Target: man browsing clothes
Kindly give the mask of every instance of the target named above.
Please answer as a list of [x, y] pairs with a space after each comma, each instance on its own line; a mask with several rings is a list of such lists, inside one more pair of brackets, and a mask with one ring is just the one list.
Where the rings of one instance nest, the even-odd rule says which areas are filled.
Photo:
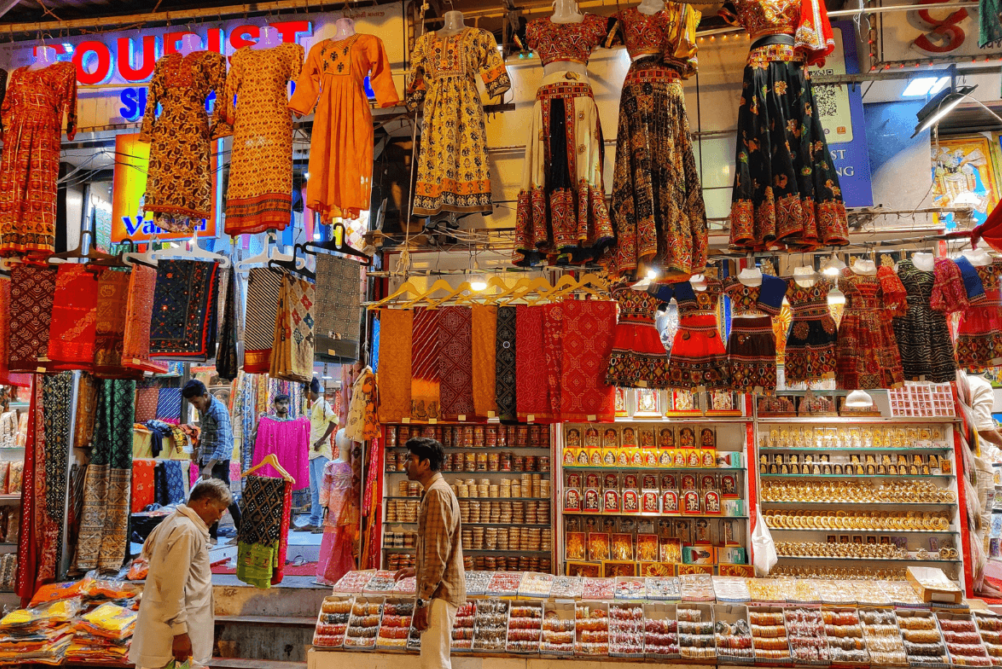
[[[201, 422], [199, 456], [198, 462], [202, 480], [217, 479], [229, 485], [229, 466], [234, 444], [230, 418], [226, 406], [220, 401], [209, 393], [206, 387], [201, 381], [191, 380], [184, 387], [182, 395], [199, 413]], [[231, 502], [229, 510], [236, 528], [240, 527], [240, 513], [238, 505]], [[212, 544], [215, 544], [218, 534], [218, 521], [212, 524], [209, 530]]]
[[216, 523], [233, 501], [228, 485], [217, 479], [200, 480], [191, 491], [187, 505], [183, 504], [152, 531], [143, 546], [142, 555], [149, 560], [149, 570], [128, 658], [139, 669], [160, 669], [174, 660], [180, 663], [190, 658], [193, 666], [206, 666], [212, 658], [214, 627], [214, 614], [209, 551], [209, 526]]
[[412, 576], [417, 576], [417, 597], [413, 620], [414, 628], [421, 632], [420, 661], [421, 669], [451, 669], [450, 650], [451, 634], [458, 608], [466, 602], [465, 579], [461, 541], [461, 521], [458, 500], [440, 473], [444, 452], [441, 443], [431, 438], [411, 438], [405, 445], [409, 453], [404, 465], [409, 480], [420, 482], [425, 492], [418, 513], [417, 567], [402, 569], [395, 574], [397, 579]]
[[324, 466], [332, 459], [331, 435], [338, 425], [338, 416], [324, 396], [322, 387], [318, 379], [314, 377], [309, 386], [308, 396], [312, 403], [310, 414], [310, 441], [309, 464], [311, 502], [311, 511], [308, 523], [304, 526], [295, 528], [295, 531], [310, 531], [314, 533], [323, 533], [323, 508], [320, 503], [320, 487], [323, 481]]

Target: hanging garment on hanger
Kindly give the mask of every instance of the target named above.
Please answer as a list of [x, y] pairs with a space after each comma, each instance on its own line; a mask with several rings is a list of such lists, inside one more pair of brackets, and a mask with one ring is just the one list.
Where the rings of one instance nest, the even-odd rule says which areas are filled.
[[[962, 313], [958, 330], [956, 350], [960, 367], [970, 372], [984, 372], [987, 368], [1002, 364], [1002, 278], [1002, 260], [996, 259], [991, 264], [983, 266], [971, 266], [973, 273], [980, 281], [983, 297], [975, 293], [976, 297], [972, 299], [969, 292], [970, 307]], [[977, 285], [973, 279], [965, 275], [965, 286]]]
[[615, 415], [615, 387], [607, 382], [606, 375], [613, 349], [616, 315], [616, 303], [611, 301], [593, 300], [569, 300], [561, 303], [562, 309], [561, 391], [560, 420], [569, 422], [612, 421]]
[[561, 383], [563, 324], [563, 310], [560, 302], [542, 305], [544, 315], [543, 324], [543, 352], [546, 363], [546, 376], [549, 404], [549, 414], [556, 419], [560, 415], [562, 390]]
[[360, 264], [356, 261], [324, 253], [318, 253], [316, 271], [317, 321], [315, 326], [316, 338], [316, 359], [323, 362], [352, 363], [358, 359], [362, 311], [360, 305]]
[[784, 376], [787, 384], [808, 383], [834, 378], [836, 369], [836, 352], [837, 328], [828, 306], [828, 293], [833, 285], [827, 280], [818, 275], [811, 286], [802, 286], [793, 278], [789, 279], [786, 295], [790, 305], [792, 317], [786, 340], [784, 363]]
[[472, 308], [472, 375], [474, 414], [483, 418], [493, 417], [498, 411], [495, 398], [496, 382], [496, 349], [497, 307], [474, 304]]
[[241, 500], [241, 523], [237, 535], [238, 548], [237, 565], [237, 578], [258, 588], [267, 588], [281, 581], [281, 575], [284, 568], [291, 503], [291, 484], [279, 477], [262, 476], [247, 476], [244, 480], [244, 489]]
[[545, 306], [516, 305], [516, 383], [517, 415], [520, 422], [550, 423], [552, 419], [544, 344]]
[[171, 260], [163, 259], [158, 264], [154, 303], [150, 350], [151, 357], [205, 361], [215, 353], [217, 329], [218, 283], [219, 263], [189, 260]]
[[904, 375], [892, 321], [894, 316], [903, 316], [907, 311], [907, 293], [900, 280], [889, 267], [880, 267], [875, 275], [858, 274], [848, 267], [843, 269], [837, 286], [845, 294], [847, 302], [840, 324], [837, 346], [837, 387], [844, 390], [889, 388], [897, 387], [903, 383]]
[[777, 384], [776, 351], [775, 336], [772, 325], [772, 318], [779, 314], [787, 287], [786, 281], [764, 274], [760, 286], [747, 286], [731, 276], [724, 281], [724, 293], [731, 301], [733, 318], [731, 322], [731, 332], [727, 347], [728, 367], [731, 389], [737, 392], [751, 392], [761, 389], [766, 395], [774, 392]]
[[77, 391], [76, 420], [74, 443], [75, 448], [86, 448], [91, 446], [94, 431], [97, 407], [97, 400], [100, 381], [90, 373], [83, 373], [80, 377]]
[[49, 367], [54, 370], [67, 369], [92, 369], [95, 355], [96, 315], [100, 277], [107, 269], [100, 269], [96, 272], [81, 264], [63, 264], [58, 269], [54, 296], [48, 348]]
[[273, 378], [303, 383], [307, 383], [312, 379], [314, 354], [314, 318], [315, 284], [287, 273], [282, 278], [274, 328], [274, 340], [269, 374]]
[[729, 380], [727, 359], [716, 316], [719, 298], [722, 293], [722, 283], [715, 279], [706, 279], [706, 290], [695, 290], [690, 282], [662, 285], [656, 288], [656, 295], [662, 302], [668, 302], [674, 297], [678, 305], [679, 325], [672, 344], [668, 372], [669, 382], [667, 387], [683, 390], [721, 390], [729, 387]]
[[135, 369], [125, 369], [122, 357], [128, 309], [129, 288], [131, 280], [130, 272], [104, 271], [98, 281], [98, 287], [95, 334], [94, 373], [100, 377], [142, 377], [142, 371]]
[[[234, 134], [226, 201], [225, 232], [230, 235], [259, 233], [269, 229], [282, 230], [289, 224], [292, 201], [292, 122], [287, 99], [288, 82], [299, 78], [305, 51], [299, 44], [286, 43], [271, 49], [257, 50], [250, 47], [240, 48], [231, 58], [231, 66], [226, 79], [226, 93], [223, 99], [225, 123], [233, 127]], [[233, 105], [234, 97], [239, 101], [237, 106]]]
[[0, 254], [46, 256], [54, 252], [57, 215], [57, 196], [63, 116], [66, 115], [67, 139], [73, 141], [76, 130], [76, 67], [68, 62], [55, 64], [39, 70], [18, 67], [13, 73], [3, 101], [3, 125], [5, 139], [0, 166]]
[[[154, 362], [150, 357], [150, 330], [153, 318], [153, 311], [157, 273], [155, 269], [136, 264], [132, 269], [128, 287], [128, 295], [125, 316], [122, 350], [122, 365], [129, 369], [158, 374], [167, 373], [169, 365], [165, 362]], [[154, 415], [150, 418], [156, 418], [154, 407]]]
[[238, 355], [239, 328], [238, 309], [239, 297], [235, 271], [231, 269], [228, 273], [226, 297], [222, 311], [223, 315], [220, 334], [218, 351], [216, 355], [216, 370], [221, 379], [232, 381], [237, 378], [240, 366]]
[[328, 510], [323, 524], [324, 530], [317, 568], [317, 581], [327, 585], [335, 585], [344, 574], [355, 569], [353, 547], [358, 524], [358, 505], [352, 494], [352, 469], [348, 462], [335, 460], [327, 463], [324, 468], [323, 481], [319, 493], [320, 504]]
[[500, 420], [506, 423], [517, 422], [517, 306], [500, 306], [498, 310], [495, 340], [496, 363], [495, 370], [495, 399]]
[[[259, 419], [256, 434], [253, 464], [258, 465], [270, 454], [274, 454], [280, 464], [295, 481], [293, 490], [300, 490], [309, 487], [309, 420], [305, 417], [282, 419], [266, 414]], [[278, 476], [279, 472], [273, 467], [267, 465], [255, 471], [263, 475]]]
[[653, 295], [633, 289], [628, 285], [622, 283], [612, 290], [619, 307], [619, 318], [615, 330], [615, 339], [606, 376], [606, 383], [620, 387], [667, 388], [669, 381], [668, 369], [669, 359], [654, 323], [654, 317], [662, 301]]
[[13, 268], [11, 274], [11, 331], [9, 367], [12, 371], [35, 372], [43, 365], [48, 351], [48, 343], [57, 273], [57, 267], [42, 267], [27, 265], [18, 265]]
[[370, 366], [366, 366], [351, 386], [351, 395], [345, 430], [345, 435], [354, 442], [362, 442], [371, 440], [378, 436], [378, 427], [381, 419], [376, 412], [376, 394], [375, 377]]
[[281, 276], [267, 268], [255, 268], [250, 270], [248, 278], [246, 320], [244, 346], [244, 372], [256, 374], [267, 373], [271, 367], [271, 358], [274, 339], [274, 330], [281, 286]]
[[457, 420], [459, 416], [474, 416], [472, 377], [472, 313], [469, 307], [453, 306], [441, 308], [437, 324], [438, 346], [439, 350], [440, 414], [444, 420]]
[[412, 321], [411, 360], [412, 369], [410, 417], [419, 420], [440, 419], [440, 379], [439, 358], [440, 354], [439, 319], [444, 310], [421, 307], [414, 310]]
[[411, 353], [412, 347], [412, 326], [413, 312], [405, 310], [378, 309], [380, 326], [379, 363], [376, 379], [379, 405], [378, 415], [381, 422], [388, 423], [400, 422], [402, 418], [410, 416], [412, 367]]

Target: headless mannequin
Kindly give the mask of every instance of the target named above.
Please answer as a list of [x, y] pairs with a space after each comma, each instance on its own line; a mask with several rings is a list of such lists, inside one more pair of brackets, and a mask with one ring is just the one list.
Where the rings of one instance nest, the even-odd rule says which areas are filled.
[[960, 254], [975, 266], [986, 266], [992, 263], [991, 258], [987, 252], [982, 248], [975, 249], [965, 250]]
[[708, 285], [706, 278], [704, 274], [693, 275], [690, 279], [690, 283], [695, 291], [703, 292], [707, 289]]
[[652, 16], [663, 10], [665, 6], [663, 0], [643, 0], [637, 8], [640, 13], [648, 16]]
[[270, 26], [265, 26], [260, 31], [260, 35], [258, 41], [251, 48], [255, 50], [262, 50], [274, 48], [282, 44], [282, 37], [278, 30]]
[[932, 272], [934, 269], [934, 265], [935, 259], [932, 253], [920, 252], [916, 252], [911, 258], [914, 266], [918, 269], [925, 272]]
[[761, 286], [763, 274], [758, 268], [753, 267], [741, 270], [738, 276], [738, 280], [744, 285], [750, 287]]
[[444, 17], [444, 23], [443, 28], [437, 31], [437, 34], [442, 37], [450, 37], [455, 35], [465, 29], [464, 17], [462, 12], [453, 10], [445, 13]]
[[[349, 38], [355, 34], [355, 27], [353, 19], [345, 17], [341, 17], [335, 22], [336, 30], [335, 34], [331, 39], [334, 41], [340, 41]], [[461, 14], [460, 16], [460, 22], [462, 22]]]
[[794, 279], [796, 284], [807, 289], [815, 285], [815, 273], [813, 269], [809, 267], [796, 267], [793, 271]]
[[35, 49], [34, 59], [33, 63], [29, 66], [29, 70], [37, 70], [42, 69], [56, 63], [57, 61], [55, 48], [47, 46], [42, 46]]
[[861, 258], [857, 258], [854, 262], [851, 269], [855, 273], [859, 275], [867, 275], [871, 276], [876, 274], [876, 266], [874, 261]]
[[181, 56], [185, 57], [194, 52], [202, 50], [201, 40], [199, 36], [191, 33], [187, 33], [182, 36], [180, 45], [178, 46], [177, 51]]
[[[550, 17], [550, 21], [555, 24], [572, 24], [584, 22], [584, 15], [580, 11], [575, 0], [554, 0], [554, 14]], [[587, 79], [587, 68], [585, 64], [568, 61], [558, 61], [544, 65], [544, 76], [565, 72], [574, 73]]]

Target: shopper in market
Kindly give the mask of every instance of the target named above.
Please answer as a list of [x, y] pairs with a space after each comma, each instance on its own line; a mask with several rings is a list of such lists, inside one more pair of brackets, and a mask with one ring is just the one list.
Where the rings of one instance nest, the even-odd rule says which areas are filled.
[[318, 379], [314, 377], [310, 383], [308, 396], [312, 403], [310, 414], [310, 442], [309, 461], [311, 504], [311, 511], [308, 524], [295, 528], [295, 531], [308, 531], [318, 534], [323, 533], [323, 507], [320, 502], [320, 489], [323, 482], [324, 467], [332, 459], [331, 436], [338, 423], [338, 417], [331, 405], [323, 395], [323, 389]]
[[151, 533], [144, 544], [142, 554], [149, 562], [149, 570], [128, 658], [137, 668], [156, 669], [164, 667], [174, 660], [180, 663], [190, 658], [193, 665], [207, 666], [212, 657], [214, 626], [214, 616], [209, 551], [209, 527], [215, 525], [233, 501], [228, 485], [217, 479], [200, 480], [192, 490], [187, 504], [182, 504]]
[[[229, 477], [230, 461], [234, 444], [229, 414], [225, 405], [209, 393], [202, 381], [192, 380], [187, 383], [182, 391], [182, 396], [199, 412], [201, 423], [199, 456], [197, 460], [200, 468], [201, 480], [216, 479], [221, 480], [228, 486], [230, 482]], [[230, 502], [229, 509], [234, 525], [238, 530], [240, 525], [240, 512], [237, 504]], [[212, 545], [218, 541], [218, 521], [212, 524], [209, 529]]]
[[465, 578], [461, 540], [461, 522], [459, 504], [455, 494], [440, 473], [444, 452], [442, 443], [430, 438], [411, 438], [405, 445], [409, 452], [405, 465], [408, 480], [419, 482], [425, 491], [419, 510], [417, 564], [416, 568], [405, 568], [397, 572], [396, 579], [415, 576], [417, 597], [413, 621], [414, 628], [421, 632], [420, 659], [422, 669], [451, 669], [450, 650], [451, 634], [457, 610], [466, 601]]
[[982, 442], [982, 452], [993, 462], [998, 462], [1002, 457], [1002, 436], [997, 429], [992, 415], [995, 404], [994, 390], [990, 382], [983, 375], [971, 374], [967, 376], [971, 397], [971, 407], [975, 422], [975, 427]]

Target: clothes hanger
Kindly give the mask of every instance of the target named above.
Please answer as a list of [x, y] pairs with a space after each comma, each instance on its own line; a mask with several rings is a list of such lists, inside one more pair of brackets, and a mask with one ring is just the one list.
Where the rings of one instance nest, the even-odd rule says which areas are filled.
[[[433, 309], [449, 301], [454, 299], [457, 305], [467, 302], [477, 295], [469, 281], [463, 281], [457, 288], [441, 299], [429, 301], [428, 308]], [[466, 296], [461, 294], [468, 291]]]
[[241, 475], [241, 477], [246, 477], [264, 466], [269, 465], [273, 467], [281, 476], [284, 480], [292, 484], [295, 484], [295, 480], [279, 463], [277, 457], [273, 454], [269, 454], [258, 464], [245, 471]]
[[[140, 265], [148, 267], [155, 270], [157, 266], [138, 258], [129, 258], [125, 252], [119, 255], [110, 256], [109, 258], [99, 258], [89, 263], [88, 266], [95, 267], [125, 268], [130, 269], [135, 265]], [[133, 241], [128, 240], [130, 248], [134, 247]]]
[[93, 243], [87, 246], [88, 250], [84, 253], [84, 239], [87, 235], [93, 237], [93, 231], [84, 229], [81, 233], [80, 242], [77, 248], [72, 250], [53, 254], [48, 257], [47, 261], [50, 262], [54, 259], [75, 260], [75, 259], [88, 260], [110, 259], [117, 257], [97, 250]]
[[526, 277], [518, 279], [511, 287], [507, 287], [500, 293], [494, 296], [493, 302], [509, 296], [520, 290], [527, 288], [534, 282], [540, 279], [533, 279]]
[[[532, 294], [539, 294], [541, 300], [542, 293], [553, 288], [547, 279], [541, 277], [530, 281], [524, 291], [513, 295], [504, 302], [504, 305], [509, 304], [515, 300], [520, 299], [525, 299]], [[531, 301], [534, 305], [539, 299]]]
[[266, 265], [271, 259], [287, 261], [294, 257], [278, 251], [277, 242], [277, 233], [274, 231], [267, 231], [265, 241], [260, 254], [235, 263], [235, 270], [239, 272], [247, 271], [251, 266], [260, 265]]
[[392, 293], [386, 297], [367, 307], [368, 310], [372, 310], [381, 307], [385, 305], [406, 293], [416, 296], [420, 296], [420, 291], [408, 280], [402, 284]]
[[[295, 244], [293, 256], [290, 260], [284, 260], [272, 259], [268, 261], [267, 268], [280, 273], [286, 271], [292, 274], [311, 280], [315, 281], [316, 277], [314, 272], [306, 268], [305, 263], [305, 259], [297, 255], [301, 249], [305, 254], [305, 248], [300, 244]], [[297, 264], [300, 260], [304, 261], [302, 268]]]
[[433, 294], [442, 290], [451, 292], [453, 289], [452, 285], [442, 279], [437, 279], [432, 285], [429, 290], [415, 299], [402, 305], [405, 308], [412, 308], [417, 304], [428, 299]]
[[158, 259], [202, 260], [220, 263], [220, 268], [225, 269], [231, 267], [231, 261], [229, 257], [222, 254], [207, 251], [198, 246], [197, 232], [187, 243], [191, 246], [187, 249], [179, 249], [171, 248], [155, 251], [151, 254], [151, 258]]
[[483, 304], [490, 305], [494, 303], [501, 294], [508, 290], [508, 287], [504, 280], [495, 274], [490, 276], [487, 281], [488, 288], [494, 287], [499, 289], [501, 292], [488, 295], [484, 295], [482, 290], [480, 297], [482, 297]]
[[372, 266], [372, 257], [352, 247], [346, 243], [346, 230], [343, 224], [339, 222], [332, 226], [333, 239], [328, 241], [323, 242], [309, 241], [303, 247], [304, 252], [309, 253], [310, 249], [331, 250], [344, 254], [361, 258], [364, 262], [360, 263], [364, 266]]

